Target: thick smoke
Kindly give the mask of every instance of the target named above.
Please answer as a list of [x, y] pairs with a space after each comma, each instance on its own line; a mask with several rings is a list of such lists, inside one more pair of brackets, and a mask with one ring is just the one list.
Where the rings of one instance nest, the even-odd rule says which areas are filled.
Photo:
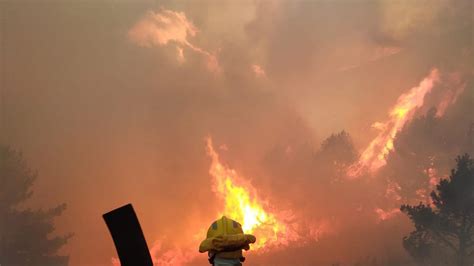
[[[156, 256], [185, 244], [214, 219], [219, 207], [208, 172], [211, 161], [206, 155], [205, 138], [211, 135], [223, 161], [248, 179], [271, 206], [295, 211], [295, 219], [331, 225], [314, 241], [263, 254], [248, 253], [248, 265], [325, 265], [332, 263], [368, 262], [374, 259], [406, 265], [408, 259], [401, 246], [401, 238], [411, 230], [408, 219], [391, 211], [401, 204], [422, 198], [421, 189], [430, 189], [430, 173], [442, 178], [454, 164], [455, 154], [472, 151], [473, 95], [472, 2], [468, 0], [447, 4], [444, 0], [430, 6], [422, 1], [382, 1], [258, 1], [142, 2], [133, 4], [124, 2], [1, 3], [1, 142], [23, 151], [25, 158], [39, 174], [31, 207], [51, 206], [59, 202], [68, 202], [68, 208], [57, 221], [57, 232], [74, 232], [75, 236], [62, 252], [70, 255], [70, 265], [107, 265], [115, 254], [113, 244], [101, 218], [103, 213], [130, 201], [134, 204], [149, 244], [158, 243]], [[369, 127], [376, 121], [385, 121], [387, 112], [401, 94], [416, 85], [434, 66], [440, 69], [444, 82], [433, 90], [413, 120], [398, 134], [386, 164], [374, 177], [364, 176], [350, 181], [344, 176], [345, 170], [378, 132]], [[442, 115], [436, 115], [446, 91], [452, 91], [449, 102]], [[211, 71], [206, 61], [214, 56], [220, 71]], [[192, 263], [203, 266], [207, 259], [201, 255]], [[463, 83], [466, 87], [455, 97], [457, 89]]]

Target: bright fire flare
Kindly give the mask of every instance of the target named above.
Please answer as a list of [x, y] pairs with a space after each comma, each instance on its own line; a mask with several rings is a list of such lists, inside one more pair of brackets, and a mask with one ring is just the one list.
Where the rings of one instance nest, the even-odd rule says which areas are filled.
[[379, 122], [374, 124], [374, 127], [381, 130], [379, 134], [371, 142], [361, 155], [358, 162], [351, 166], [348, 171], [349, 177], [356, 177], [361, 175], [365, 171], [373, 172], [383, 166], [386, 162], [385, 160], [387, 155], [394, 147], [393, 142], [397, 134], [410, 119], [412, 119], [417, 109], [423, 106], [425, 95], [432, 90], [434, 86], [439, 80], [439, 72], [437, 69], [433, 69], [428, 76], [423, 79], [418, 86], [414, 87], [409, 91], [401, 95], [398, 99], [396, 104], [391, 110], [389, 114], [389, 119], [384, 123]]
[[[297, 219], [291, 211], [286, 211], [270, 212], [267, 204], [258, 198], [255, 188], [235, 171], [222, 164], [219, 159], [219, 154], [215, 151], [210, 138], [207, 138], [207, 153], [212, 160], [209, 172], [213, 179], [213, 190], [223, 202], [223, 211], [215, 215], [217, 219], [224, 215], [241, 223], [244, 233], [256, 235], [257, 241], [251, 246], [251, 250], [268, 251], [288, 246], [290, 242], [295, 246], [303, 245], [313, 241], [317, 241], [322, 235], [332, 232], [334, 225], [334, 221], [331, 225], [328, 221], [316, 221], [308, 219], [303, 220]], [[206, 235], [207, 225], [204, 230], [196, 231], [195, 235], [190, 238], [188, 243], [183, 243], [179, 246], [163, 247], [163, 239], [156, 241], [150, 249], [154, 266], [181, 266], [189, 264], [198, 256], [197, 247], [202, 239]], [[112, 258], [112, 266], [119, 266], [121, 262], [116, 258]], [[221, 144], [220, 149], [227, 150], [227, 146]]]
[[219, 217], [223, 215], [240, 222], [245, 233], [253, 234], [257, 237], [257, 242], [251, 246], [253, 250], [267, 246], [280, 245], [298, 236], [291, 230], [287, 224], [277, 218], [276, 215], [264, 208], [264, 204], [258, 200], [255, 189], [239, 177], [236, 171], [225, 166], [219, 161], [219, 156], [213, 147], [212, 141], [209, 137], [207, 140], [207, 151], [212, 160], [211, 166], [209, 172], [214, 178], [213, 190], [223, 199], [224, 205], [224, 210], [217, 216]]

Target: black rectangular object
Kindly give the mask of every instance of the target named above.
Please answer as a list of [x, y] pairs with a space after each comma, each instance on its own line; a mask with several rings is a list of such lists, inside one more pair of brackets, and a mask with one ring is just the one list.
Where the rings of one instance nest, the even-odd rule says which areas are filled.
[[103, 215], [103, 217], [111, 234], [122, 266], [153, 266], [152, 258], [151, 258], [148, 247], [137, 217], [131, 204], [127, 204]]

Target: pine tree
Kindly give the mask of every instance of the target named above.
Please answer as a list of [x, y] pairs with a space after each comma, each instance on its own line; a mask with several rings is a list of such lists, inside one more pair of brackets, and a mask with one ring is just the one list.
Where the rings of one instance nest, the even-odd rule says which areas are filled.
[[31, 265], [42, 266], [68, 265], [68, 257], [55, 254], [67, 241], [72, 235], [51, 237], [50, 234], [54, 232], [53, 219], [61, 214], [65, 209], [65, 204], [46, 210], [41, 210], [21, 209], [19, 205], [29, 199], [32, 195], [32, 186], [38, 174], [31, 171], [20, 153], [15, 151], [8, 147], [0, 145], [0, 265], [17, 266]]
[[[404, 246], [409, 253], [421, 264], [426, 263], [433, 265], [432, 258], [446, 251], [449, 257], [446, 257], [448, 265], [456, 265], [461, 266], [472, 265], [474, 252], [474, 160], [466, 154], [457, 158], [457, 164], [456, 169], [453, 169], [449, 178], [441, 180], [431, 195], [433, 206], [420, 203], [416, 206], [405, 205], [401, 206], [401, 211], [407, 214], [415, 226], [415, 231], [411, 232], [409, 236], [405, 237], [403, 241]], [[438, 265], [442, 262], [438, 259], [437, 263]]]

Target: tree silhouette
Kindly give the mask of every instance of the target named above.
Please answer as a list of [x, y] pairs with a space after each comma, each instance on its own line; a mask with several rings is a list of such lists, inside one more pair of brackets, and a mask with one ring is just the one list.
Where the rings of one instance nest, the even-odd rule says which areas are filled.
[[[401, 206], [401, 211], [407, 214], [415, 226], [415, 230], [402, 240], [405, 248], [420, 264], [439, 265], [446, 263], [449, 265], [455, 264], [459, 266], [472, 265], [474, 252], [474, 160], [466, 154], [457, 158], [457, 164], [456, 169], [453, 169], [449, 178], [441, 180], [436, 187], [436, 190], [431, 193], [431, 197], [433, 206], [429, 204], [426, 205], [421, 203], [415, 206], [405, 205]], [[434, 257], [437, 257], [436, 262], [432, 262]], [[444, 262], [438, 258], [448, 259]]]
[[356, 160], [358, 155], [354, 147], [352, 140], [350, 136], [347, 132], [343, 130], [339, 133], [333, 134], [324, 140], [321, 145], [320, 152], [321, 155], [324, 155], [325, 159], [333, 163], [333, 164], [348, 165], [352, 163]]
[[358, 156], [351, 137], [344, 129], [342, 132], [332, 134], [322, 142], [320, 149], [316, 154], [316, 164], [321, 176], [325, 176], [333, 181], [336, 180], [345, 178], [347, 167], [357, 160]]
[[68, 257], [56, 255], [57, 250], [64, 245], [71, 235], [50, 237], [50, 234], [55, 230], [52, 221], [54, 217], [61, 215], [66, 206], [63, 204], [48, 210], [42, 210], [20, 209], [19, 204], [23, 203], [32, 196], [31, 188], [38, 174], [31, 172], [21, 154], [5, 146], [0, 145], [0, 265], [16, 266], [31, 265], [45, 266], [68, 265]]

